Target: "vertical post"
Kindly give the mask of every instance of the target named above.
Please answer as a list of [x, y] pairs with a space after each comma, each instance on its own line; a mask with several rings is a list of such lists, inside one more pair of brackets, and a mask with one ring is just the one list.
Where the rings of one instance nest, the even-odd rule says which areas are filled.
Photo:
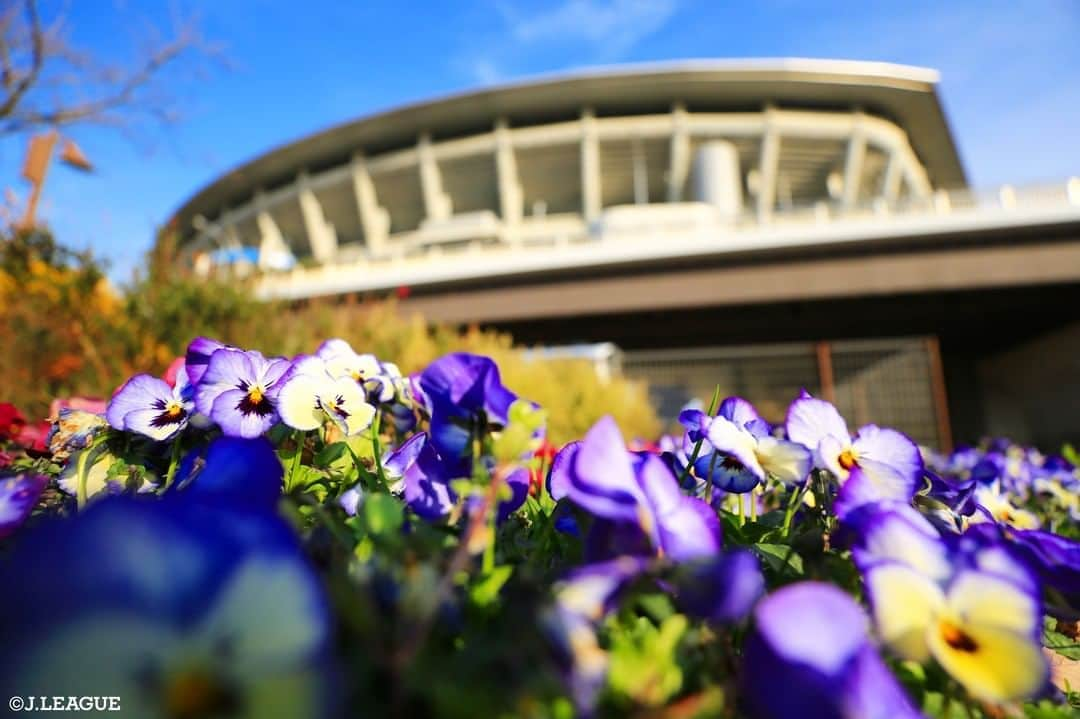
[[426, 133], [419, 137], [417, 148], [421, 186], [427, 219], [439, 221], [448, 219], [452, 213], [450, 198], [443, 191], [441, 177], [432, 146], [430, 135]]
[[842, 203], [843, 209], [850, 209], [856, 204], [861, 183], [867, 142], [861, 113], [857, 113], [853, 130], [848, 142], [845, 164]]
[[46, 133], [34, 136], [30, 140], [22, 174], [32, 185], [31, 193], [22, 222], [22, 227], [26, 229], [33, 227], [34, 220], [42, 189], [58, 136], [58, 132], [54, 130]]
[[931, 388], [937, 427], [938, 442], [940, 451], [945, 452], [951, 452], [953, 446], [943, 366], [940, 350], [940, 342], [936, 336], [931, 336], [925, 339], [926, 349], [929, 365]]
[[668, 177], [667, 202], [678, 202], [682, 200], [684, 188], [689, 174], [691, 161], [691, 146], [687, 118], [687, 112], [684, 104], [676, 104], [672, 110], [672, 122], [673, 126], [670, 147], [670, 163]]
[[367, 168], [363, 154], [358, 152], [353, 156], [352, 171], [353, 189], [365, 242], [372, 256], [380, 256], [385, 253], [390, 227], [390, 221], [386, 210], [379, 206], [374, 183]]
[[821, 341], [816, 344], [817, 365], [822, 398], [831, 403], [835, 404], [835, 382], [832, 358], [832, 350], [831, 343], [827, 341]]
[[761, 144], [759, 172], [759, 184], [757, 198], [757, 217], [759, 223], [765, 223], [771, 219], [776, 197], [781, 138], [774, 119], [775, 110], [767, 108], [764, 113], [764, 124]]
[[883, 197], [891, 204], [898, 200], [901, 183], [903, 176], [903, 161], [898, 150], [893, 148], [889, 153], [884, 175], [882, 190]]
[[582, 112], [580, 121], [582, 131], [581, 150], [582, 213], [587, 224], [598, 220], [601, 210], [601, 188], [599, 146], [595, 115], [591, 109], [587, 109]]
[[519, 179], [510, 131], [505, 118], [499, 118], [496, 122], [494, 131], [495, 141], [495, 157], [501, 219], [511, 242], [516, 241], [518, 236], [517, 229], [523, 217], [523, 193]]

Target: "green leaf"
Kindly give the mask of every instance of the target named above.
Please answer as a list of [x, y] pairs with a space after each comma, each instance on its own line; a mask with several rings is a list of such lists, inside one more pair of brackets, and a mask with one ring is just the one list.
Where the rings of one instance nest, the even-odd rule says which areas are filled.
[[494, 568], [488, 573], [480, 575], [469, 591], [473, 603], [483, 608], [496, 602], [500, 591], [513, 572], [513, 565], [502, 565]]
[[766, 543], [753, 544], [752, 549], [758, 554], [769, 568], [776, 572], [791, 572], [800, 577], [804, 572], [802, 557], [797, 554], [792, 548], [786, 545]]
[[1080, 660], [1080, 642], [1061, 633], [1056, 630], [1056, 621], [1046, 617], [1044, 624], [1043, 642], [1046, 647], [1067, 658], [1074, 660]]
[[348, 445], [344, 442], [334, 442], [326, 446], [315, 455], [313, 462], [315, 466], [327, 468], [333, 465], [336, 461], [348, 456]]
[[388, 494], [372, 493], [365, 498], [361, 511], [365, 528], [375, 537], [398, 533], [404, 522], [404, 512], [402, 504], [396, 499]]

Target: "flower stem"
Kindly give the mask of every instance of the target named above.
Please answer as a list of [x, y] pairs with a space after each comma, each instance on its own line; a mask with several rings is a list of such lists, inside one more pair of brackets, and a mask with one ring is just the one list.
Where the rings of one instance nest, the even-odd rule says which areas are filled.
[[719, 454], [718, 452], [714, 452], [710, 461], [709, 473], [706, 479], [705, 496], [706, 503], [712, 506], [712, 500], [714, 479], [713, 481], [715, 469]]
[[100, 445], [106, 440], [107, 433], [102, 433], [89, 444], [79, 455], [76, 466], [77, 488], [76, 486], [77, 508], [82, 511], [88, 500], [88, 475], [87, 464], [92, 456]]
[[[692, 453], [686, 466], [678, 479], [681, 485], [689, 475], [692, 470], [694, 465], [697, 460], [704, 442], [704, 437], [695, 443]], [[719, 403], [720, 385], [717, 383], [708, 410], [708, 416], [712, 417], [716, 411]]]
[[756, 495], [758, 494], [756, 485], [749, 494], [751, 521], [756, 523], [758, 518], [757, 501]]
[[380, 433], [381, 429], [380, 425], [381, 416], [377, 408], [372, 420], [371, 430], [373, 453], [376, 469], [377, 478], [382, 490], [389, 491], [389, 485], [386, 478], [382, 462]]
[[175, 475], [178, 468], [180, 458], [181, 444], [179, 436], [174, 439], [170, 457], [170, 461], [165, 478], [163, 486], [163, 490], [168, 490], [175, 478]]
[[738, 526], [743, 527], [745, 519], [744, 512], [744, 504], [743, 493], [737, 493], [738, 513]]
[[790, 536], [791, 526], [795, 512], [810, 484], [810, 480], [806, 480], [797, 491], [793, 491], [787, 506], [783, 526], [783, 535], [786, 539]]
[[294, 439], [296, 443], [295, 452], [291, 460], [288, 474], [286, 481], [285, 492], [290, 493], [294, 485], [296, 474], [298, 473], [302, 458], [306, 432], [302, 430], [297, 430], [294, 434]]

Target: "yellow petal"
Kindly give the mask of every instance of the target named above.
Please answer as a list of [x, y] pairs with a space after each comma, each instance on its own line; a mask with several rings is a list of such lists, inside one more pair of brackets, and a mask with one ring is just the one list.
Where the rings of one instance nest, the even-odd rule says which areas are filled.
[[882, 640], [901, 656], [922, 663], [930, 656], [926, 638], [935, 617], [944, 607], [945, 599], [941, 588], [933, 581], [909, 567], [896, 563], [887, 563], [876, 566], [867, 572], [865, 580], [868, 593], [871, 598], [872, 611], [878, 633]]
[[985, 573], [968, 571], [961, 574], [955, 579], [948, 591], [948, 604], [950, 612], [961, 619], [965, 626], [984, 626], [1009, 630], [1022, 635], [1032, 635], [1041, 624], [1041, 617], [1036, 599], [1013, 583], [1003, 578]]
[[[986, 701], [997, 703], [1028, 697], [1039, 691], [1046, 682], [1048, 670], [1046, 659], [1037, 643], [1028, 636], [1010, 630], [961, 622], [952, 623], [945, 621], [929, 633], [930, 651], [944, 669], [973, 695]], [[956, 642], [957, 635], [964, 641]]]

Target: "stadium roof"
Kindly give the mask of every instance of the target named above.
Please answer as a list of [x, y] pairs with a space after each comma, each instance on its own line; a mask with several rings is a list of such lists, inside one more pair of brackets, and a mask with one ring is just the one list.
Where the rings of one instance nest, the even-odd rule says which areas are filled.
[[435, 140], [490, 131], [496, 117], [506, 118], [512, 127], [575, 118], [582, 107], [592, 107], [598, 116], [668, 111], [673, 103], [682, 102], [692, 111], [747, 111], [772, 103], [781, 108], [837, 109], [855, 108], [890, 119], [904, 129], [934, 188], [966, 187], [966, 177], [936, 89], [940, 75], [931, 69], [877, 62], [809, 59], [757, 59], [753, 60], [699, 60], [592, 68], [563, 74], [547, 75], [459, 93], [398, 107], [325, 129], [268, 151], [230, 171], [197, 192], [175, 213], [179, 228], [188, 228], [196, 215], [215, 216], [224, 208], [250, 199], [257, 189], [267, 190], [294, 181], [301, 171], [315, 172], [346, 162], [357, 150], [372, 154], [414, 145], [419, 134], [428, 132]]

